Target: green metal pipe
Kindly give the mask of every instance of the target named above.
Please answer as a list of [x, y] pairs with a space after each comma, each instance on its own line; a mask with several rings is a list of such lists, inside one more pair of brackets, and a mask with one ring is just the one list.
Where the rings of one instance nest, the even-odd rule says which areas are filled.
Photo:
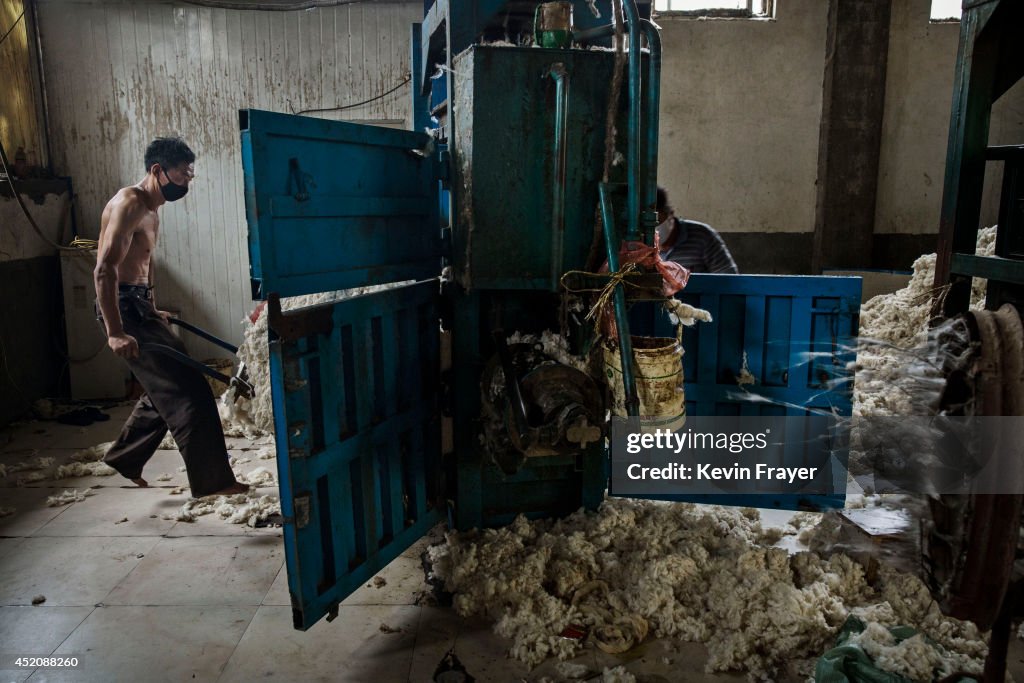
[[[619, 282], [615, 287], [613, 298], [616, 323], [619, 336], [619, 346], [625, 394], [625, 406], [629, 417], [637, 417], [639, 413], [639, 402], [633, 370], [633, 354], [623, 285]], [[618, 250], [619, 242], [616, 238], [614, 219], [607, 184], [599, 183], [599, 194], [603, 227], [608, 259], [609, 272], [614, 273], [619, 270]]]
[[[641, 25], [645, 35], [650, 52], [647, 88], [647, 103], [648, 111], [646, 133], [646, 152], [644, 165], [645, 175], [642, 197], [645, 209], [655, 210], [657, 195], [657, 176], [659, 133], [660, 79], [662, 64], [662, 49], [659, 28], [650, 20], [642, 20]], [[653, 229], [657, 222], [655, 217], [653, 225], [645, 226]]]
[[629, 75], [629, 104], [627, 162], [627, 201], [628, 223], [627, 239], [636, 241], [640, 238], [639, 225], [639, 187], [641, 171], [640, 166], [641, 106], [642, 87], [641, 82], [641, 60], [640, 19], [636, 0], [623, 0], [623, 7], [628, 27], [629, 43], [628, 71]]
[[569, 86], [569, 75], [563, 63], [553, 63], [549, 72], [556, 85], [556, 100], [554, 146], [554, 164], [551, 251], [551, 286], [556, 290], [559, 286], [559, 278], [563, 271], [565, 222], [565, 201], [567, 177], [567, 118]]

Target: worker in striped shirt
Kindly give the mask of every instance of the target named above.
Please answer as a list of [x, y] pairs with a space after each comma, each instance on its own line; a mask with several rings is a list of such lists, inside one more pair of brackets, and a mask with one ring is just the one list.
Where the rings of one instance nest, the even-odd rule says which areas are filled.
[[725, 273], [738, 274], [738, 269], [734, 260], [719, 233], [705, 223], [681, 219], [676, 217], [664, 188], [657, 187], [657, 209], [659, 224], [657, 228], [661, 250], [662, 260], [676, 262], [694, 273]]

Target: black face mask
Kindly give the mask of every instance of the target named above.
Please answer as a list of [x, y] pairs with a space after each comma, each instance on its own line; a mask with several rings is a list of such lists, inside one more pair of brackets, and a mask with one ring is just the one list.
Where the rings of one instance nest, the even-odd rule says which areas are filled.
[[188, 191], [188, 186], [174, 183], [167, 174], [166, 170], [161, 165], [161, 170], [163, 170], [164, 174], [168, 181], [166, 185], [161, 185], [160, 188], [162, 195], [167, 202], [173, 202], [185, 196]]

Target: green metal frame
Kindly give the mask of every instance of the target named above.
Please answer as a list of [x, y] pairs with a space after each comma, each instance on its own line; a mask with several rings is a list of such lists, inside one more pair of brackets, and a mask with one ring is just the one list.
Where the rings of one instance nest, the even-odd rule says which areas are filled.
[[974, 257], [980, 217], [992, 104], [1024, 75], [1024, 4], [1018, 0], [965, 0], [963, 11], [955, 77], [935, 277], [935, 288], [948, 288], [937, 313], [951, 316], [968, 310], [972, 276], [990, 277], [998, 296], [988, 298], [987, 307], [993, 309], [1005, 301], [1024, 302], [1024, 291], [1017, 287], [1024, 271], [1024, 263], [1007, 263]]

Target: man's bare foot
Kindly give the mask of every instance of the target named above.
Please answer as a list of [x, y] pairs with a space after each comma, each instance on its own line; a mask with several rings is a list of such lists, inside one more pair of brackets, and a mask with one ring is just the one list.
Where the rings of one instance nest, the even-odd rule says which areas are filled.
[[234, 495], [249, 492], [250, 486], [248, 485], [236, 481], [226, 488], [208, 495]]
[[139, 487], [148, 487], [148, 482], [144, 478], [138, 477], [140, 478], [134, 478], [130, 480]]

